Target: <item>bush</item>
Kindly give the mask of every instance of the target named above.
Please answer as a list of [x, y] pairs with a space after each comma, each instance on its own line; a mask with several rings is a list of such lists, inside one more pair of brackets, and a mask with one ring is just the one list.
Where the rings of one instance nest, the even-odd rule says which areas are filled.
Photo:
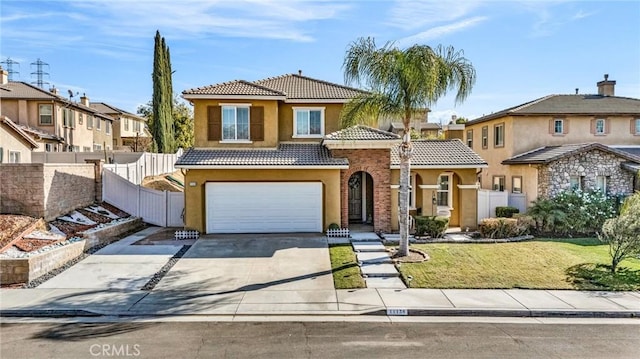
[[499, 206], [495, 208], [496, 212], [496, 217], [508, 218], [512, 218], [514, 214], [515, 214], [519, 213], [519, 209], [515, 208], [516, 207], [504, 206]]
[[449, 218], [440, 216], [416, 216], [415, 219], [416, 225], [416, 229], [415, 234], [418, 236], [423, 236], [427, 235], [433, 238], [439, 238], [443, 236], [449, 224]]
[[340, 226], [339, 225], [335, 223], [331, 223], [328, 227], [329, 231], [330, 230], [340, 229]]
[[515, 237], [521, 236], [529, 233], [529, 230], [533, 220], [529, 216], [524, 216], [519, 218], [488, 218], [481, 221], [479, 228], [480, 233], [484, 238], [499, 239]]
[[620, 215], [618, 217], [606, 220], [603, 225], [601, 233], [598, 236], [599, 240], [609, 245], [609, 252], [611, 259], [611, 272], [616, 273], [619, 263], [625, 259], [640, 254], [640, 215], [640, 192], [635, 192], [637, 193], [630, 197], [624, 202]]

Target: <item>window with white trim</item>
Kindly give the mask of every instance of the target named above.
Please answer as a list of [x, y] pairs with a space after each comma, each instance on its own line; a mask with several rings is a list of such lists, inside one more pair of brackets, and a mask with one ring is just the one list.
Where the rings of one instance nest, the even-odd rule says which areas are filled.
[[222, 140], [225, 141], [249, 140], [249, 106], [222, 106]]
[[596, 190], [604, 194], [608, 193], [607, 192], [607, 176], [606, 176], [598, 175], [600, 176], [596, 176]]
[[139, 132], [141, 128], [141, 124], [140, 121], [134, 120], [133, 121], [133, 125], [134, 131]]
[[39, 104], [38, 107], [39, 124], [42, 125], [52, 125], [53, 123], [53, 105], [51, 104]]
[[481, 133], [482, 147], [483, 149], [487, 149], [488, 147], [488, 128], [489, 127], [486, 126], [482, 127], [482, 135]]
[[9, 163], [20, 163], [21, 153], [18, 151], [11, 151], [10, 149], [9, 154]]
[[96, 144], [94, 143], [93, 145], [94, 151], [98, 151], [102, 150], [102, 145], [100, 144]]
[[469, 148], [473, 148], [473, 130], [471, 129], [469, 130], [467, 130], [467, 138], [466, 136], [467, 145]]
[[69, 108], [64, 108], [63, 111], [63, 126], [65, 127], [74, 128], [75, 126], [75, 111]]
[[101, 125], [102, 120], [100, 118], [96, 118], [96, 130], [100, 131], [102, 126]]
[[600, 135], [606, 134], [605, 133], [605, 119], [596, 119], [595, 126], [595, 134]]
[[522, 177], [520, 176], [513, 176], [512, 179], [512, 193], [522, 193]]
[[126, 118], [124, 120], [124, 129], [125, 131], [129, 131], [129, 120], [130, 119]]
[[562, 119], [555, 119], [554, 122], [554, 134], [563, 134], [564, 132], [564, 120]]
[[501, 176], [493, 176], [493, 190], [496, 191], [501, 191], [501, 192], [505, 190], [505, 176], [499, 175]]
[[293, 107], [294, 115], [294, 121], [293, 126], [294, 128], [293, 137], [320, 137], [324, 135], [324, 108], [307, 108]]
[[107, 120], [106, 122], [105, 120], [105, 132], [106, 134], [110, 134], [111, 132], [111, 122]]
[[570, 189], [573, 190], [581, 190], [583, 186], [582, 184], [583, 180], [583, 176], [573, 175], [571, 175], [570, 178]]
[[504, 123], [502, 123], [494, 126], [494, 147], [503, 147], [504, 145], [504, 135], [505, 137], [504, 128]]
[[91, 152], [91, 147], [85, 146], [83, 146], [83, 152]]
[[451, 188], [452, 184], [452, 173], [446, 173], [442, 174], [438, 177], [438, 187], [436, 191], [437, 199], [437, 206], [441, 206], [451, 208], [452, 204], [452, 192]]
[[635, 119], [635, 133], [636, 135], [640, 135], [640, 119]]
[[87, 129], [92, 129], [93, 127], [94, 117], [92, 115], [88, 115], [87, 118]]

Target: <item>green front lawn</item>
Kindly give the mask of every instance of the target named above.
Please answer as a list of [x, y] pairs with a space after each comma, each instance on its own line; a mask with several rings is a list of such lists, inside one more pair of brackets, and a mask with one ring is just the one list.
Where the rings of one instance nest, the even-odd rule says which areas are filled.
[[640, 259], [622, 261], [618, 275], [612, 276], [608, 267], [610, 261], [607, 245], [602, 245], [597, 239], [589, 238], [583, 239], [538, 239], [533, 241], [513, 243], [469, 244], [414, 244], [411, 248], [418, 248], [429, 254], [431, 260], [421, 263], [405, 263], [400, 266], [400, 272], [405, 277], [412, 276], [411, 287], [420, 288], [512, 288], [610, 290], [640, 290]]
[[330, 245], [329, 248], [335, 288], [338, 289], [365, 288], [365, 283], [360, 273], [355, 254], [350, 244], [342, 244], [338, 245]]

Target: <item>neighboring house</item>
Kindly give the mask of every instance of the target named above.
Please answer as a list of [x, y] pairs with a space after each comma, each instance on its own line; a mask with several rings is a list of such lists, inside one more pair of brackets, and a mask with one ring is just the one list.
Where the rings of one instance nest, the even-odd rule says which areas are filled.
[[0, 98], [1, 114], [10, 118], [27, 132], [43, 140], [45, 146], [40, 146], [34, 150], [51, 152], [62, 151], [91, 151], [95, 149], [102, 149], [102, 144], [106, 142], [111, 147], [112, 140], [111, 127], [111, 118], [89, 107], [87, 97], [83, 96], [80, 102], [71, 101], [57, 94], [57, 89], [53, 88], [48, 91], [24, 82], [11, 82], [7, 81], [6, 71], [2, 70], [2, 77], [0, 85]]
[[[375, 231], [387, 232], [398, 229], [397, 209], [399, 172], [399, 161], [395, 152], [400, 142], [400, 135], [364, 126], [340, 129], [340, 112], [345, 103], [362, 91], [357, 89], [294, 74], [252, 82], [240, 80], [187, 90], [182, 95], [194, 105], [195, 145], [176, 162], [176, 167], [185, 171], [185, 226], [206, 233], [249, 232], [323, 232], [332, 222], [347, 228], [350, 223], [371, 224]], [[477, 189], [475, 182], [477, 169], [485, 167], [486, 163], [463, 143], [457, 141], [419, 141], [414, 143], [415, 157], [412, 174], [411, 206], [414, 213], [429, 214], [450, 214], [452, 225], [475, 228], [477, 224]]]
[[[621, 175], [610, 167], [609, 159], [617, 163], [633, 161], [632, 157], [624, 157], [621, 153], [626, 151], [628, 155], [633, 156], [634, 148], [640, 148], [640, 99], [618, 97], [614, 95], [615, 82], [606, 78], [597, 84], [599, 94], [550, 95], [467, 122], [465, 129], [465, 143], [489, 163], [489, 168], [482, 171], [478, 179], [482, 188], [525, 194], [529, 203], [539, 196], [555, 193], [558, 188], [569, 188], [569, 181], [576, 181], [575, 176], [581, 177], [585, 184], [584, 188], [601, 188], [610, 194], [631, 188], [632, 182], [617, 186], [595, 186], [596, 177], [609, 176], [630, 180], [634, 176]], [[592, 165], [586, 166], [580, 165], [575, 169], [552, 174], [544, 172], [564, 161], [564, 159], [581, 162], [588, 159]], [[542, 162], [524, 162], [540, 156]], [[627, 166], [621, 166], [622, 171], [633, 171]], [[559, 158], [552, 154], [563, 154]], [[605, 151], [606, 146], [614, 147]], [[585, 152], [588, 158], [582, 157]], [[598, 146], [594, 142], [605, 146]]]
[[25, 132], [17, 125], [6, 116], [0, 116], [0, 163], [31, 163], [31, 151], [38, 147], [38, 144]]
[[92, 102], [91, 107], [102, 113], [111, 117], [113, 121], [113, 150], [120, 150], [125, 149], [137, 152], [143, 150], [150, 141], [151, 136], [146, 124], [146, 119], [137, 115], [128, 112], [111, 105], [101, 102]]
[[[437, 123], [432, 123], [428, 122], [428, 113], [430, 110], [426, 109], [410, 120], [410, 128], [418, 134], [422, 138], [437, 139], [440, 135], [442, 131], [442, 126]], [[380, 128], [396, 134], [402, 135], [404, 131], [404, 126], [402, 121], [394, 120], [381, 120]]]

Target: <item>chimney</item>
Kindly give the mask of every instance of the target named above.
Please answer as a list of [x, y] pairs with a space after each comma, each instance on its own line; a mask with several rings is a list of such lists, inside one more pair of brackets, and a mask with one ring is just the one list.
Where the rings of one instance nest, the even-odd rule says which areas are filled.
[[82, 105], [89, 107], [90, 105], [90, 103], [89, 99], [84, 92], [80, 99]]
[[0, 85], [1, 84], [3, 85], [8, 83], [8, 71], [7, 71], [3, 68], [0, 65], [1, 81]]
[[56, 95], [60, 94], [59, 93], [58, 89], [54, 86], [52, 87], [51, 87], [49, 91], [53, 94]]
[[609, 75], [608, 74], [604, 74], [604, 81], [600, 81], [597, 83], [598, 91], [598, 95], [609, 96], [614, 96], [615, 94], [614, 88], [615, 88], [616, 81], [609, 81], [608, 79]]

